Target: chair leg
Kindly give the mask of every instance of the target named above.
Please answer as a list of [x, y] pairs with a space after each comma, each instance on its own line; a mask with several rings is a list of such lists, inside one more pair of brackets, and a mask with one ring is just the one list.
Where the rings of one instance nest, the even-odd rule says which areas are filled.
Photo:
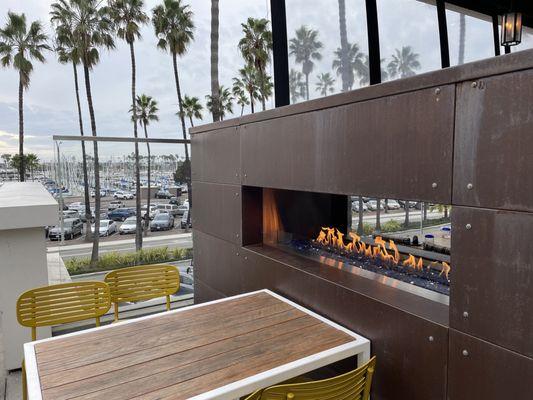
[[26, 371], [25, 368], [25, 362], [23, 359], [22, 364], [22, 388], [22, 398], [23, 400], [27, 400], [28, 399], [27, 388]]
[[114, 320], [116, 323], [119, 319], [119, 316], [118, 303], [114, 303]]
[[170, 309], [170, 297], [168, 294], [166, 297], [166, 310], [169, 311]]

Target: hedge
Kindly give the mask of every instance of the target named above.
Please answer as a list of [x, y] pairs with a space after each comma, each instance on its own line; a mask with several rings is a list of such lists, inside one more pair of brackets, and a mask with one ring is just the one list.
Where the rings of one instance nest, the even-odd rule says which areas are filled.
[[170, 249], [166, 247], [142, 250], [131, 253], [121, 253], [115, 252], [105, 253], [101, 255], [95, 267], [90, 267], [90, 257], [77, 258], [77, 257], [71, 258], [65, 261], [65, 265], [70, 275], [77, 275], [87, 273], [112, 270], [138, 265], [142, 265], [184, 260], [192, 258], [192, 248], [182, 249]]

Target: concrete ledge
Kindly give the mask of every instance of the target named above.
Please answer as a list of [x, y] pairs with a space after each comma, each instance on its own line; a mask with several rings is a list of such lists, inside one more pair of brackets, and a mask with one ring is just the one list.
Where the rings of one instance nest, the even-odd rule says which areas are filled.
[[58, 204], [42, 184], [35, 182], [7, 182], [0, 186], [0, 230], [40, 227], [57, 224], [58, 218]]

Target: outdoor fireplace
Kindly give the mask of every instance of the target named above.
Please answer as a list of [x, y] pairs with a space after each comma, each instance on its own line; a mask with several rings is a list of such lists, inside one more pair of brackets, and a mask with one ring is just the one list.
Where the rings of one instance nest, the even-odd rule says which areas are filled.
[[[448, 212], [441, 206], [413, 201], [379, 200], [361, 196], [352, 196], [262, 188], [262, 244], [333, 267], [403, 290], [443, 303], [448, 304], [452, 268], [450, 260], [450, 245], [451, 229]], [[413, 221], [406, 227], [404, 223], [406, 206]], [[378, 226], [376, 213], [385, 222]]]

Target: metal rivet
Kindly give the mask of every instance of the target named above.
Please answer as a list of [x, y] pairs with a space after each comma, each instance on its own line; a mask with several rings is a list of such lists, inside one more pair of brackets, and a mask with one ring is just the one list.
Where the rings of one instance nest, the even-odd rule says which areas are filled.
[[466, 224], [465, 228], [468, 230], [470, 230], [472, 227], [472, 225], [470, 224]]
[[472, 183], [468, 183], [466, 187], [467, 187], [468, 190], [471, 190], [473, 188], [473, 184]]
[[235, 192], [235, 196], [239, 196], [239, 195], [238, 191], [236, 194]]
[[438, 184], [435, 182], [432, 183], [432, 188], [437, 188]]
[[441, 89], [440, 88], [436, 88], [435, 90], [435, 94], [438, 95], [441, 93]]
[[244, 258], [244, 260], [247, 260], [248, 259], [246, 255]]
[[469, 352], [465, 349], [462, 350], [462, 355], [466, 357], [469, 355]]
[[237, 252], [236, 255], [237, 256], [241, 255]]
[[235, 176], [238, 177], [238, 173], [236, 173]]
[[429, 342], [433, 342], [434, 341], [434, 337], [433, 336], [429, 336], [428, 338]]
[[472, 82], [471, 86], [472, 88], [476, 88], [478, 85], [479, 84], [475, 81], [473, 82]]
[[247, 174], [245, 172], [244, 177], [247, 177]]
[[463, 313], [463, 317], [466, 318], [468, 318], [469, 314], [467, 311], [464, 311]]
[[236, 234], [236, 236], [238, 239], [240, 235], [238, 234]]

